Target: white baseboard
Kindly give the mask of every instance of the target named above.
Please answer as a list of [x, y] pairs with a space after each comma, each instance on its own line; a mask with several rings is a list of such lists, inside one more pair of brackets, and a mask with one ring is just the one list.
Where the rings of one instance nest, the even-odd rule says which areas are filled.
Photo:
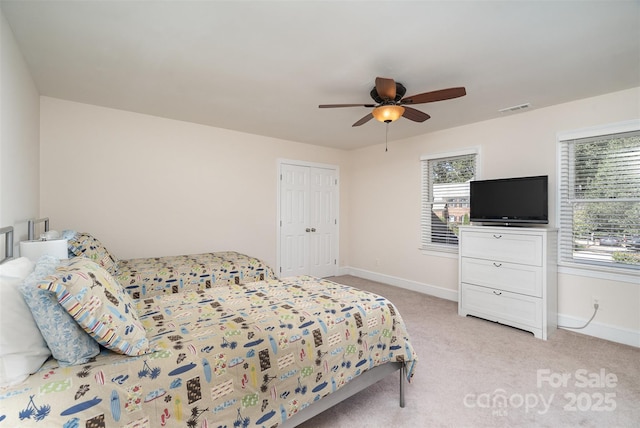
[[[410, 280], [352, 267], [340, 267], [338, 275], [350, 275], [403, 288], [452, 301], [458, 301], [458, 291]], [[596, 322], [591, 322], [588, 326], [583, 329], [567, 329], [567, 330], [635, 347], [640, 347], [640, 331], [628, 329]], [[558, 314], [558, 326], [583, 326], [588, 320], [582, 319], [567, 315]]]
[[[640, 347], [640, 331], [628, 329], [592, 321], [588, 326], [583, 329], [567, 329], [567, 330], [607, 340], [635, 347]], [[579, 327], [584, 325], [589, 320], [574, 317], [568, 315], [558, 314], [558, 322], [559, 328], [564, 328], [561, 326], [575, 326]]]
[[383, 274], [378, 273], [357, 268], [346, 267], [340, 269], [342, 275], [350, 275], [403, 288], [452, 301], [458, 301], [458, 291], [444, 288], [428, 284]]

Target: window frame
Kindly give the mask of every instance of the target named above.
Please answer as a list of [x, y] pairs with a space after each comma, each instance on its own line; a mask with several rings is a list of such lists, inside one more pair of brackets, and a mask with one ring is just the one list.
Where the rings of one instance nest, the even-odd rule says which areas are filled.
[[[562, 156], [563, 144], [572, 140], [581, 140], [631, 132], [640, 132], [640, 119], [627, 121], [567, 131], [558, 132], [556, 136], [557, 164], [556, 215], [556, 222], [559, 232], [557, 248], [559, 272], [576, 275], [625, 282], [637, 283], [640, 268], [633, 265], [615, 264], [605, 264], [581, 259], [577, 261], [574, 257], [570, 260], [563, 258], [563, 244], [567, 245], [563, 232], [562, 211], [563, 204], [562, 185], [563, 175]], [[569, 236], [574, 235], [572, 230]]]
[[[428, 166], [428, 161], [458, 157], [463, 156], [475, 155], [475, 175], [474, 180], [479, 179], [481, 162], [480, 161], [481, 151], [479, 146], [475, 146], [454, 151], [425, 154], [420, 156], [420, 169], [421, 185], [420, 208], [419, 250], [424, 254], [434, 255], [453, 258], [458, 258], [459, 244], [430, 243], [426, 243], [424, 238], [425, 232], [425, 216], [428, 216], [424, 211], [425, 205], [431, 204], [433, 189], [429, 189], [427, 194], [426, 186], [428, 185], [425, 179], [424, 169]], [[425, 201], [427, 195], [431, 196], [431, 200]]]

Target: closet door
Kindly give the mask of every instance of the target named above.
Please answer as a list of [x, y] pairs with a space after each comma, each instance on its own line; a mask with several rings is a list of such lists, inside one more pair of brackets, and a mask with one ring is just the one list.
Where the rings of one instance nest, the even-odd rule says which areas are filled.
[[323, 277], [335, 275], [337, 264], [337, 170], [335, 169], [282, 163], [280, 171], [280, 276], [308, 275]]

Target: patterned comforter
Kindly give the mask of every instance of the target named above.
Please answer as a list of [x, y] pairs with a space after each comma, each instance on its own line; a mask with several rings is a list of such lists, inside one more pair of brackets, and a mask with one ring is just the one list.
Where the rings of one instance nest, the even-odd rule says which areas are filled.
[[214, 287], [258, 281], [275, 278], [273, 271], [268, 265], [259, 259], [243, 254], [231, 251], [153, 258], [142, 258], [117, 261], [114, 275], [134, 299], [165, 293], [177, 293], [187, 290], [202, 290]]
[[392, 361], [404, 362], [410, 381], [416, 360], [404, 322], [392, 303], [380, 296], [347, 286], [310, 277], [294, 277], [282, 280], [272, 280], [172, 294], [149, 295], [137, 301], [137, 310], [156, 351], [139, 357], [127, 357], [104, 350], [95, 360], [83, 366], [60, 368], [53, 359], [23, 384], [0, 391], [0, 427], [136, 427], [274, 427], [370, 368]]

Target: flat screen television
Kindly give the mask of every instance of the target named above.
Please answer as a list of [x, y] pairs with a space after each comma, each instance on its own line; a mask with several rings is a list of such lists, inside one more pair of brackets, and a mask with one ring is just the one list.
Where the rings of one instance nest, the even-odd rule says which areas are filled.
[[548, 224], [548, 176], [533, 176], [529, 177], [520, 177], [486, 180], [470, 181], [470, 220], [474, 222], [512, 224]]

